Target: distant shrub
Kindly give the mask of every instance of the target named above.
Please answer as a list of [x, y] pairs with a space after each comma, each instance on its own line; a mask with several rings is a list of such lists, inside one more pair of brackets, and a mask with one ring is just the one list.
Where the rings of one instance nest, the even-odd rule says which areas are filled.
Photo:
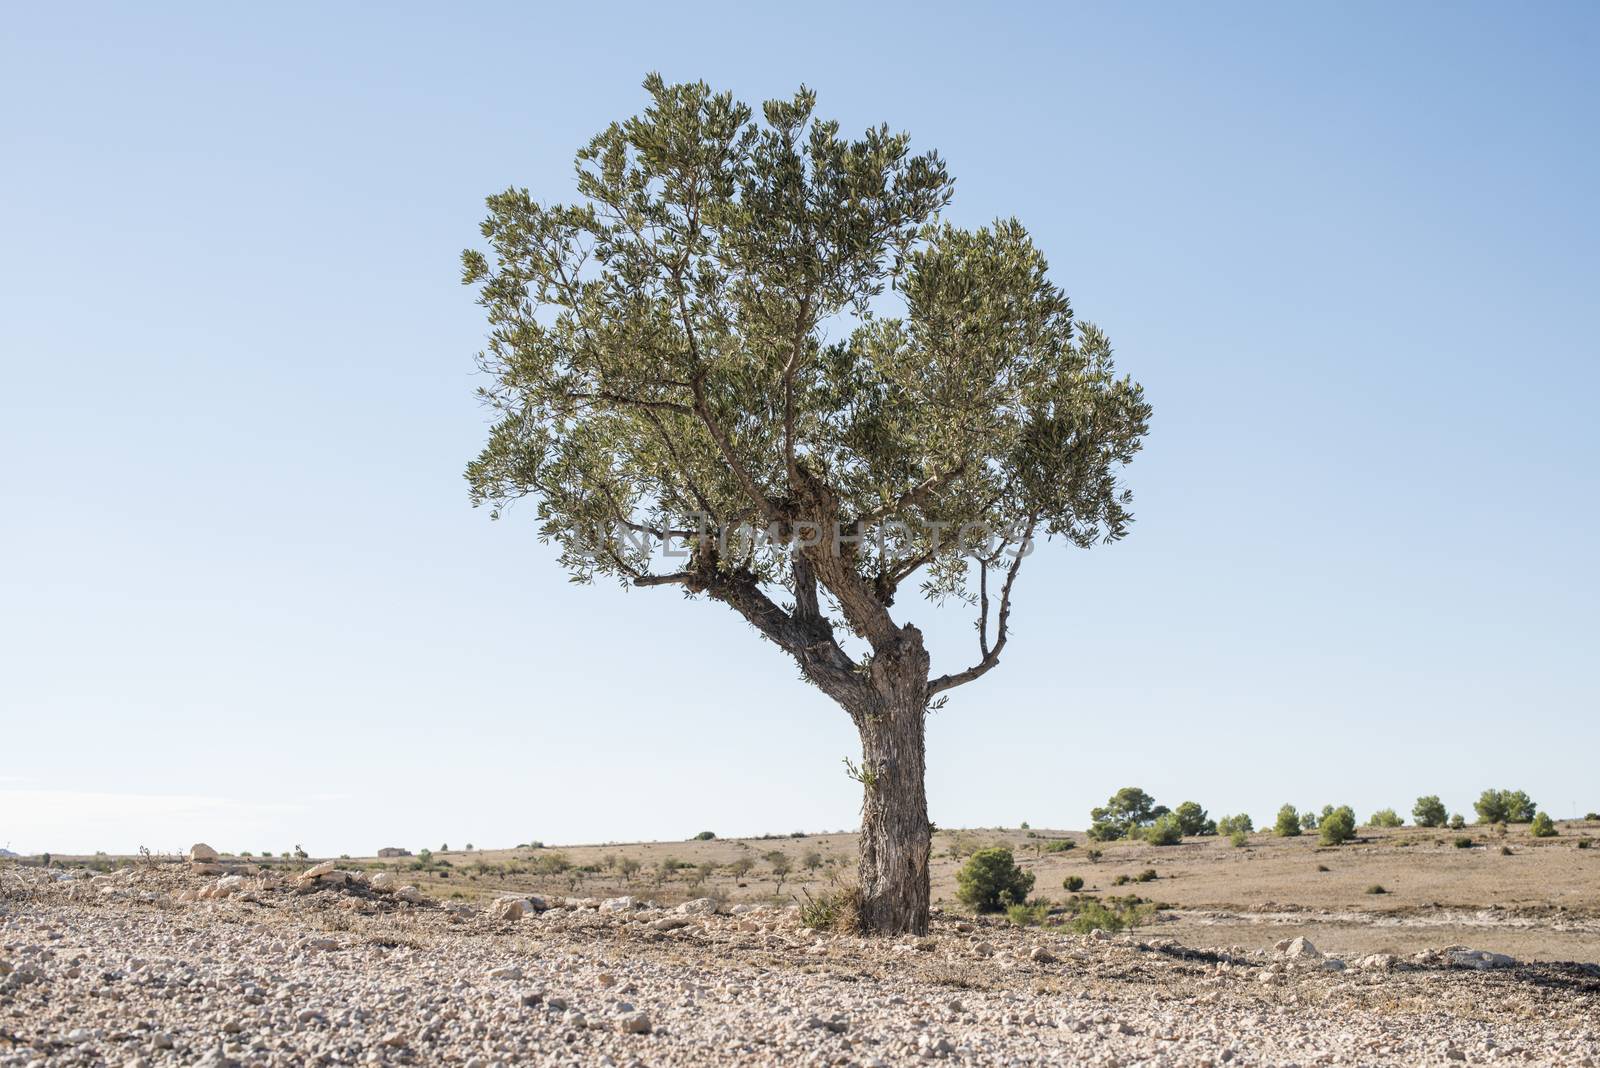
[[1585, 816], [1585, 821], [1600, 822], [1600, 813], [1594, 812], [1588, 812]]
[[1179, 818], [1173, 813], [1168, 813], [1159, 817], [1148, 827], [1141, 830], [1141, 837], [1152, 846], [1172, 846], [1180, 843], [1183, 837], [1183, 832]]
[[1103, 850], [1096, 848], [1091, 848], [1086, 851], [1086, 855], [1091, 863], [1097, 863], [1103, 858]]
[[1473, 847], [1475, 843], [1473, 838], [1469, 836], [1458, 836], [1453, 841], [1454, 848], [1464, 849]]
[[1378, 828], [1397, 828], [1403, 826], [1404, 820], [1391, 808], [1385, 808], [1374, 813], [1368, 822], [1370, 826]]
[[1243, 830], [1235, 830], [1229, 836], [1229, 841], [1233, 847], [1238, 848], [1248, 845], [1249, 841], [1249, 834]]
[[1237, 832], [1251, 833], [1254, 829], [1253, 821], [1248, 814], [1239, 814], [1232, 816], [1225, 816], [1217, 821], [1217, 833], [1221, 835], [1231, 835]]
[[630, 880], [636, 876], [640, 870], [641, 866], [640, 862], [636, 859], [631, 857], [624, 857], [618, 863], [618, 869], [620, 873], [626, 880]]
[[1273, 831], [1275, 835], [1287, 837], [1302, 835], [1302, 829], [1297, 809], [1291, 804], [1284, 804], [1280, 809], [1277, 815]]
[[1005, 912], [1008, 921], [1019, 926], [1038, 926], [1044, 923], [1050, 912], [1050, 905], [1046, 902], [1012, 904], [1007, 906]]
[[1355, 838], [1356, 818], [1350, 806], [1330, 807], [1324, 811], [1319, 827], [1319, 841], [1325, 845], [1338, 845]]
[[1323, 873], [1329, 872], [1331, 869], [1327, 865], [1319, 863], [1316, 867], [1316, 871]]
[[1448, 825], [1450, 829], [1459, 830], [1465, 828], [1465, 818], [1459, 813], [1455, 813], [1450, 818]]
[[1504, 856], [1510, 856], [1514, 855], [1514, 851], [1508, 846], [1503, 845], [1500, 849], [1500, 854]]
[[1112, 881], [1114, 886], [1121, 886], [1130, 884], [1133, 876], [1123, 873], [1115, 876]]
[[807, 871], [814, 872], [823, 865], [823, 857], [820, 851], [813, 849], [805, 851], [802, 855], [801, 860], [802, 865]]
[[1558, 832], [1551, 817], [1546, 812], [1538, 812], [1531, 822], [1530, 835], [1541, 838], [1556, 836]]
[[747, 857], [740, 857], [730, 863], [729, 869], [736, 879], [742, 879], [749, 873], [754, 866], [753, 858]]
[[1302, 830], [1306, 831], [1317, 830], [1319, 823], [1319, 818], [1316, 813], [1309, 809], [1300, 814], [1300, 823]]
[[1134, 881], [1141, 883], [1154, 881], [1160, 877], [1154, 868], [1147, 868], [1134, 877]]
[[1028, 821], [1025, 820], [1021, 822], [1019, 829], [1026, 831], [1030, 829], [1030, 825]]
[[1531, 823], [1535, 816], [1538, 807], [1525, 792], [1495, 789], [1486, 789], [1474, 805], [1479, 824], [1499, 823]]
[[1371, 884], [1366, 888], [1365, 893], [1372, 895], [1382, 895], [1390, 892], [1380, 884]]
[[957, 899], [980, 912], [996, 912], [1009, 905], [1023, 903], [1033, 888], [1034, 876], [1017, 867], [1010, 849], [1001, 846], [977, 850], [957, 873]]
[[[1081, 891], [1084, 886], [1084, 879], [1076, 875], [1069, 875], [1063, 881], [1063, 887], [1066, 891], [1074, 893]], [[1585, 843], [1580, 842], [1580, 849]]]
[[1044, 843], [1043, 847], [1043, 851], [1047, 853], [1057, 853], [1070, 851], [1076, 848], [1076, 842], [1072, 839], [1053, 839]]
[[1587, 838], [1582, 838], [1577, 841], [1576, 845], [1578, 849], [1591, 849], [1591, 839]]
[[1103, 902], [1090, 897], [1078, 896], [1067, 901], [1066, 907], [1073, 917], [1069, 925], [1076, 933], [1085, 934], [1097, 929], [1114, 932], [1149, 922], [1156, 910], [1156, 905], [1136, 896], [1110, 897]]
[[1217, 822], [1208, 818], [1207, 812], [1196, 801], [1186, 801], [1179, 804], [1173, 811], [1184, 837], [1193, 837], [1215, 835], [1218, 831]]
[[1417, 826], [1431, 828], [1443, 827], [1447, 823], [1448, 815], [1445, 807], [1438, 795], [1428, 795], [1417, 799], [1412, 811], [1413, 818]]
[[694, 840], [699, 841], [706, 841], [715, 840], [717, 836], [714, 832], [708, 830], [699, 832], [694, 836]]

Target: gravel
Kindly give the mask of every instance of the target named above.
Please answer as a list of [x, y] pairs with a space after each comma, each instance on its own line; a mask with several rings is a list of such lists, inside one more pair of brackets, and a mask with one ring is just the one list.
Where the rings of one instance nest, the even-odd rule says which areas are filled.
[[199, 898], [219, 881], [170, 864], [89, 878], [15, 867], [0, 869], [0, 1065], [282, 1065], [325, 1064], [600, 1065], [1014, 1065], [1444, 1065], [1504, 1063], [1600, 1067], [1600, 966], [1526, 963], [1456, 945], [1401, 958], [1380, 954], [1345, 961], [1305, 943], [1201, 950], [1158, 938], [1159, 924], [1128, 935], [1085, 935], [937, 915], [929, 938], [870, 939], [805, 931], [792, 909], [755, 908], [720, 916], [709, 902], [663, 910], [644, 900], [541, 901], [510, 920], [506, 910], [436, 902], [369, 885], [360, 872], [298, 881], [239, 872], [233, 891]]

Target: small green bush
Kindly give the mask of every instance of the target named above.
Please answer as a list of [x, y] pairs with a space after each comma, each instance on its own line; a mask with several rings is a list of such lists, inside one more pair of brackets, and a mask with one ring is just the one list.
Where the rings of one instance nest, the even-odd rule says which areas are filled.
[[1338, 845], [1355, 838], [1356, 820], [1353, 810], [1347, 805], [1336, 808], [1325, 809], [1319, 828], [1319, 841], [1325, 845]]
[[1132, 877], [1124, 873], [1116, 875], [1113, 879], [1113, 886], [1119, 886], [1127, 885], [1132, 882]]
[[1158, 818], [1147, 828], [1142, 831], [1142, 836], [1149, 844], [1157, 846], [1170, 846], [1179, 844], [1183, 836], [1183, 831], [1178, 817], [1172, 813], [1168, 813]]
[[1370, 826], [1378, 828], [1397, 828], [1403, 826], [1404, 820], [1391, 808], [1386, 808], [1375, 812], [1369, 821]]
[[1010, 923], [1020, 926], [1038, 926], [1044, 923], [1050, 912], [1049, 902], [1015, 903], [1006, 907], [1006, 918]]
[[1412, 811], [1413, 818], [1417, 826], [1431, 828], [1442, 827], [1447, 823], [1448, 815], [1445, 807], [1438, 795], [1428, 795], [1417, 799]]
[[694, 837], [695, 841], [706, 841], [715, 840], [717, 836], [714, 832], [708, 830], [697, 833]]
[[1274, 827], [1274, 835], [1288, 837], [1301, 835], [1302, 829], [1297, 809], [1291, 804], [1284, 804], [1279, 810]]
[[1585, 820], [1592, 822], [1600, 822], [1600, 813], [1594, 812], [1590, 812], [1585, 815]]
[[1063, 887], [1066, 891], [1074, 893], [1081, 891], [1084, 885], [1084, 880], [1081, 876], [1069, 875], [1063, 881]]
[[1092, 848], [1086, 851], [1086, 855], [1091, 863], [1097, 863], [1103, 858], [1103, 850], [1096, 848]]
[[1049, 853], [1054, 853], [1067, 852], [1076, 848], [1076, 842], [1072, 839], [1054, 839], [1046, 842], [1043, 847], [1044, 852]]
[[1587, 838], [1583, 838], [1578, 840], [1576, 844], [1578, 849], [1587, 849], [1591, 848], [1591, 839]]
[[1308, 809], [1300, 815], [1300, 824], [1303, 830], [1307, 831], [1316, 830], [1319, 824], [1319, 818], [1316, 813]]
[[1453, 842], [1455, 848], [1462, 849], [1471, 848], [1475, 844], [1473, 838], [1469, 836], [1457, 836]]
[[1240, 831], [1250, 834], [1254, 829], [1253, 821], [1248, 814], [1240, 814], [1232, 816], [1225, 816], [1217, 821], [1217, 834], [1228, 836]]
[[1390, 892], [1380, 884], [1372, 884], [1366, 888], [1365, 893], [1372, 895], [1382, 895]]
[[1500, 849], [1500, 854], [1504, 856], [1510, 856], [1514, 855], [1514, 851], [1508, 846], [1503, 845]]
[[1024, 902], [1033, 888], [1034, 876], [1017, 867], [1010, 849], [1002, 847], [991, 847], [974, 852], [957, 874], [957, 899], [980, 912], [997, 912], [1010, 905]]
[[1178, 820], [1183, 837], [1193, 837], [1215, 835], [1218, 829], [1216, 821], [1209, 819], [1206, 811], [1195, 801], [1186, 801], [1179, 804], [1172, 812]]
[[1134, 877], [1134, 881], [1141, 883], [1154, 881], [1160, 877], [1154, 868], [1147, 868]]
[[1243, 830], [1235, 830], [1229, 836], [1229, 841], [1233, 847], [1238, 848], [1248, 845], [1249, 841], [1249, 834]]
[[1459, 830], [1465, 828], [1465, 818], [1459, 813], [1455, 813], [1450, 817], [1448, 825], [1450, 829]]
[[1530, 834], [1534, 837], [1542, 838], [1556, 836], [1558, 832], [1549, 814], [1544, 812], [1538, 812], [1531, 821]]

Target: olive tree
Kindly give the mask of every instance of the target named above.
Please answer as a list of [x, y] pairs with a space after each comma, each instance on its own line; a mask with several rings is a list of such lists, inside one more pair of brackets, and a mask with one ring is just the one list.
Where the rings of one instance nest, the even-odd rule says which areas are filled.
[[[871, 931], [923, 933], [927, 928], [931, 839], [924, 785], [924, 718], [949, 692], [991, 671], [1007, 646], [1015, 582], [1036, 541], [1052, 537], [1083, 547], [1124, 537], [1132, 517], [1119, 471], [1138, 452], [1151, 412], [1137, 383], [1115, 374], [1107, 335], [1078, 319], [1023, 225], [1009, 218], [972, 230], [942, 220], [953, 184], [937, 153], [913, 154], [907, 135], [876, 126], [854, 140], [815, 115], [811, 90], [752, 109], [701, 84], [668, 85], [652, 74], [644, 112], [608, 127], [577, 153], [576, 200], [548, 203], [517, 187], [489, 197], [483, 247], [463, 253], [464, 276], [488, 314], [482, 397], [496, 418], [486, 446], [466, 471], [474, 501], [499, 514], [516, 499], [531, 498], [543, 537], [575, 580], [671, 588], [726, 604], [797, 663], [802, 676], [844, 709], [860, 733], [861, 757], [848, 763], [864, 792], [859, 854], [863, 925]], [[922, 634], [897, 605], [908, 581], [936, 604], [969, 604], [976, 615], [977, 652], [971, 664], [935, 673]]]

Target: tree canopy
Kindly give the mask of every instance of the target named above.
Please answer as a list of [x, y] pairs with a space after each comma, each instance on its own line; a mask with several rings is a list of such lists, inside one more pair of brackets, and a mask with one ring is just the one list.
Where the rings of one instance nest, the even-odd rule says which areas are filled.
[[[724, 599], [799, 659], [809, 678], [844, 700], [842, 676], [858, 667], [833, 640], [834, 623], [817, 600], [838, 609], [843, 628], [877, 648], [898, 636], [889, 611], [900, 585], [919, 571], [925, 595], [980, 600], [985, 616], [975, 668], [932, 681], [932, 693], [969, 680], [991, 667], [1005, 641], [1011, 584], [1033, 536], [1060, 536], [1079, 546], [1123, 537], [1131, 518], [1116, 470], [1137, 452], [1151, 412], [1137, 383], [1116, 375], [1107, 336], [1076, 317], [1026, 230], [1013, 218], [968, 230], [941, 220], [953, 183], [937, 153], [912, 154], [909, 137], [880, 125], [851, 140], [836, 122], [815, 118], [812, 90], [753, 110], [702, 83], [670, 85], [654, 74], [644, 82], [652, 103], [641, 115], [610, 125], [577, 154], [577, 201], [545, 204], [515, 187], [489, 198], [483, 248], [464, 252], [464, 282], [475, 285], [490, 322], [481, 395], [498, 415], [487, 445], [467, 471], [474, 500], [499, 510], [516, 499], [534, 496], [543, 537], [561, 546], [561, 562], [579, 582], [603, 576], [638, 585], [675, 584]], [[725, 534], [742, 524], [786, 538], [857, 533], [895, 519], [891, 533], [844, 543], [840, 552], [789, 553], [772, 541], [735, 553]], [[991, 570], [1000, 589], [998, 618], [989, 623]], [[976, 548], [955, 536], [964, 529], [994, 535]], [[665, 561], [658, 545], [676, 540], [687, 555]], [[768, 598], [782, 586], [790, 608]]]

